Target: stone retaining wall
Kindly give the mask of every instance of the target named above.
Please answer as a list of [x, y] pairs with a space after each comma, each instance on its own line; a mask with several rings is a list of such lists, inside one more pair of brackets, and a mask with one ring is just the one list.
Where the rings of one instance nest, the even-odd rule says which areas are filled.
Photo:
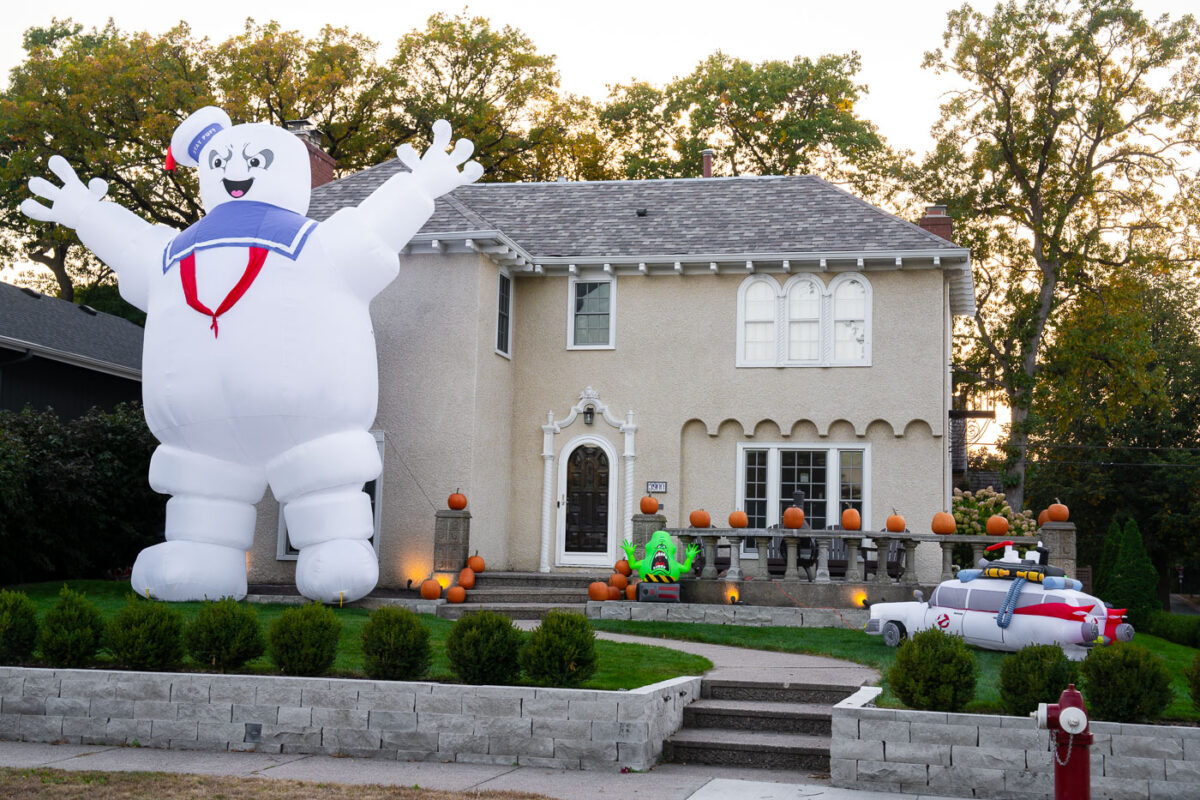
[[413, 760], [525, 765], [572, 769], [648, 769], [661, 755], [663, 740], [681, 727], [684, 706], [700, 696], [700, 678], [679, 678], [625, 692], [261, 676], [43, 669], [0, 667], [0, 739], [85, 744], [136, 745], [160, 748], [334, 754]]
[[590, 619], [607, 619], [645, 621], [693, 622], [754, 626], [831, 627], [862, 629], [869, 618], [869, 611], [864, 609], [784, 607], [745, 605], [719, 605], [684, 603], [665, 603], [610, 601], [588, 601], [586, 613]]
[[[865, 790], [985, 798], [1041, 799], [1053, 796], [1053, 773], [1048, 732], [1036, 729], [1033, 719], [1003, 716], [926, 712], [870, 707], [881, 690], [870, 686], [834, 706], [830, 773], [835, 786]], [[1194, 800], [1200, 797], [1200, 728], [1094, 722], [1089, 726], [1096, 739], [1091, 750], [1091, 800]]]

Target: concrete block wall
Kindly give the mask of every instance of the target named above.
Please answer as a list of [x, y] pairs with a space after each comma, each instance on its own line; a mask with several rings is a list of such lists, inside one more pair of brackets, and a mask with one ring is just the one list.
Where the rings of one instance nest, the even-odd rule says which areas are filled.
[[[1053, 796], [1053, 765], [1048, 732], [1036, 729], [1033, 719], [1007, 716], [946, 713], [874, 708], [871, 704], [882, 690], [868, 686], [834, 707], [832, 724], [831, 777], [835, 787], [971, 798], [1002, 798], [1014, 800], [1039, 800]], [[1092, 800], [1195, 800], [1200, 797], [1200, 728], [1093, 722], [1090, 727], [1095, 739], [1090, 751]]]
[[531, 765], [571, 769], [647, 769], [660, 758], [663, 741], [681, 727], [684, 707], [700, 695], [700, 678], [684, 677], [623, 692], [263, 676], [42, 669], [0, 667], [0, 739], [84, 744], [137, 745], [158, 748], [338, 754], [389, 759]]
[[586, 612], [589, 619], [610, 619], [644, 621], [695, 622], [752, 626], [839, 627], [863, 628], [869, 617], [869, 611], [865, 609], [786, 607], [743, 605], [717, 605], [694, 603], [661, 603], [614, 601], [588, 601]]

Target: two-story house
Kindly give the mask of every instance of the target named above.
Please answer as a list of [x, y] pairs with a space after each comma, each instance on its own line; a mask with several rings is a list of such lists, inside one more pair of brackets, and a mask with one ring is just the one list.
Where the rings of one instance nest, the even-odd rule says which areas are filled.
[[[373, 486], [382, 586], [427, 578], [432, 566], [434, 513], [457, 488], [470, 498], [471, 543], [493, 568], [532, 571], [607, 567], [617, 559], [639, 499], [652, 488], [672, 526], [684, 526], [691, 509], [706, 508], [720, 525], [735, 507], [746, 510], [753, 528], [777, 523], [796, 489], [806, 492], [805, 511], [815, 528], [835, 523], [846, 503], [861, 509], [865, 529], [878, 529], [894, 507], [924, 533], [933, 514], [950, 505], [948, 423], [952, 318], [975, 309], [969, 252], [948, 242], [949, 218], [935, 206], [918, 226], [897, 218], [818, 178], [805, 176], [470, 185], [438, 200], [436, 212], [402, 255], [399, 278], [372, 303], [380, 370], [379, 412], [375, 426], [385, 470]], [[263, 502], [250, 569], [250, 582], [289, 581], [293, 558], [274, 501]], [[362, 199], [401, 166], [394, 160], [315, 189], [310, 215], [319, 220]], [[921, 574], [938, 574], [937, 547], [917, 555]]]

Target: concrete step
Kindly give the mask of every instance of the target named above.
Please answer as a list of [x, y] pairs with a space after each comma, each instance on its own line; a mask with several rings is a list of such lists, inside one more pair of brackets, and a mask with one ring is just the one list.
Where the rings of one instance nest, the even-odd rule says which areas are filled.
[[828, 704], [767, 702], [757, 701], [701, 699], [693, 702], [684, 708], [683, 725], [685, 729], [731, 729], [764, 732], [773, 732], [827, 737], [831, 735], [832, 709]]
[[861, 687], [857, 685], [802, 684], [798, 683], [783, 684], [721, 679], [706, 679], [702, 682], [701, 695], [702, 699], [770, 702], [800, 704], [820, 704], [831, 706], [851, 695]]
[[583, 573], [494, 572], [489, 570], [476, 575], [476, 589], [502, 589], [525, 588], [560, 589], [581, 589], [585, 594], [589, 584], [594, 581], [607, 581], [612, 569], [605, 571], [593, 570]]
[[684, 728], [664, 742], [663, 760], [675, 763], [693, 763], [775, 769], [800, 769], [824, 772], [829, 771], [830, 737], [713, 728], [699, 729]]
[[516, 603], [540, 603], [553, 605], [564, 604], [585, 604], [588, 598], [586, 588], [551, 588], [529, 587], [491, 588], [478, 588], [478, 583], [476, 588], [466, 591], [466, 604], [493, 603], [511, 604]]
[[451, 619], [458, 619], [465, 614], [474, 611], [486, 610], [509, 617], [511, 619], [542, 619], [550, 610], [559, 609], [582, 614], [586, 612], [586, 604], [504, 603], [464, 603], [462, 604], [446, 604], [439, 606], [437, 614], [440, 618]]

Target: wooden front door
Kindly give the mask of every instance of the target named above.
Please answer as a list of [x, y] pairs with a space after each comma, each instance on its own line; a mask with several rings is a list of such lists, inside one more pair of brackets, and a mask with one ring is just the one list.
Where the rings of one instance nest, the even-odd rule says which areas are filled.
[[608, 457], [600, 447], [592, 445], [581, 445], [570, 454], [566, 467], [566, 494], [565, 553], [608, 553], [610, 469]]

